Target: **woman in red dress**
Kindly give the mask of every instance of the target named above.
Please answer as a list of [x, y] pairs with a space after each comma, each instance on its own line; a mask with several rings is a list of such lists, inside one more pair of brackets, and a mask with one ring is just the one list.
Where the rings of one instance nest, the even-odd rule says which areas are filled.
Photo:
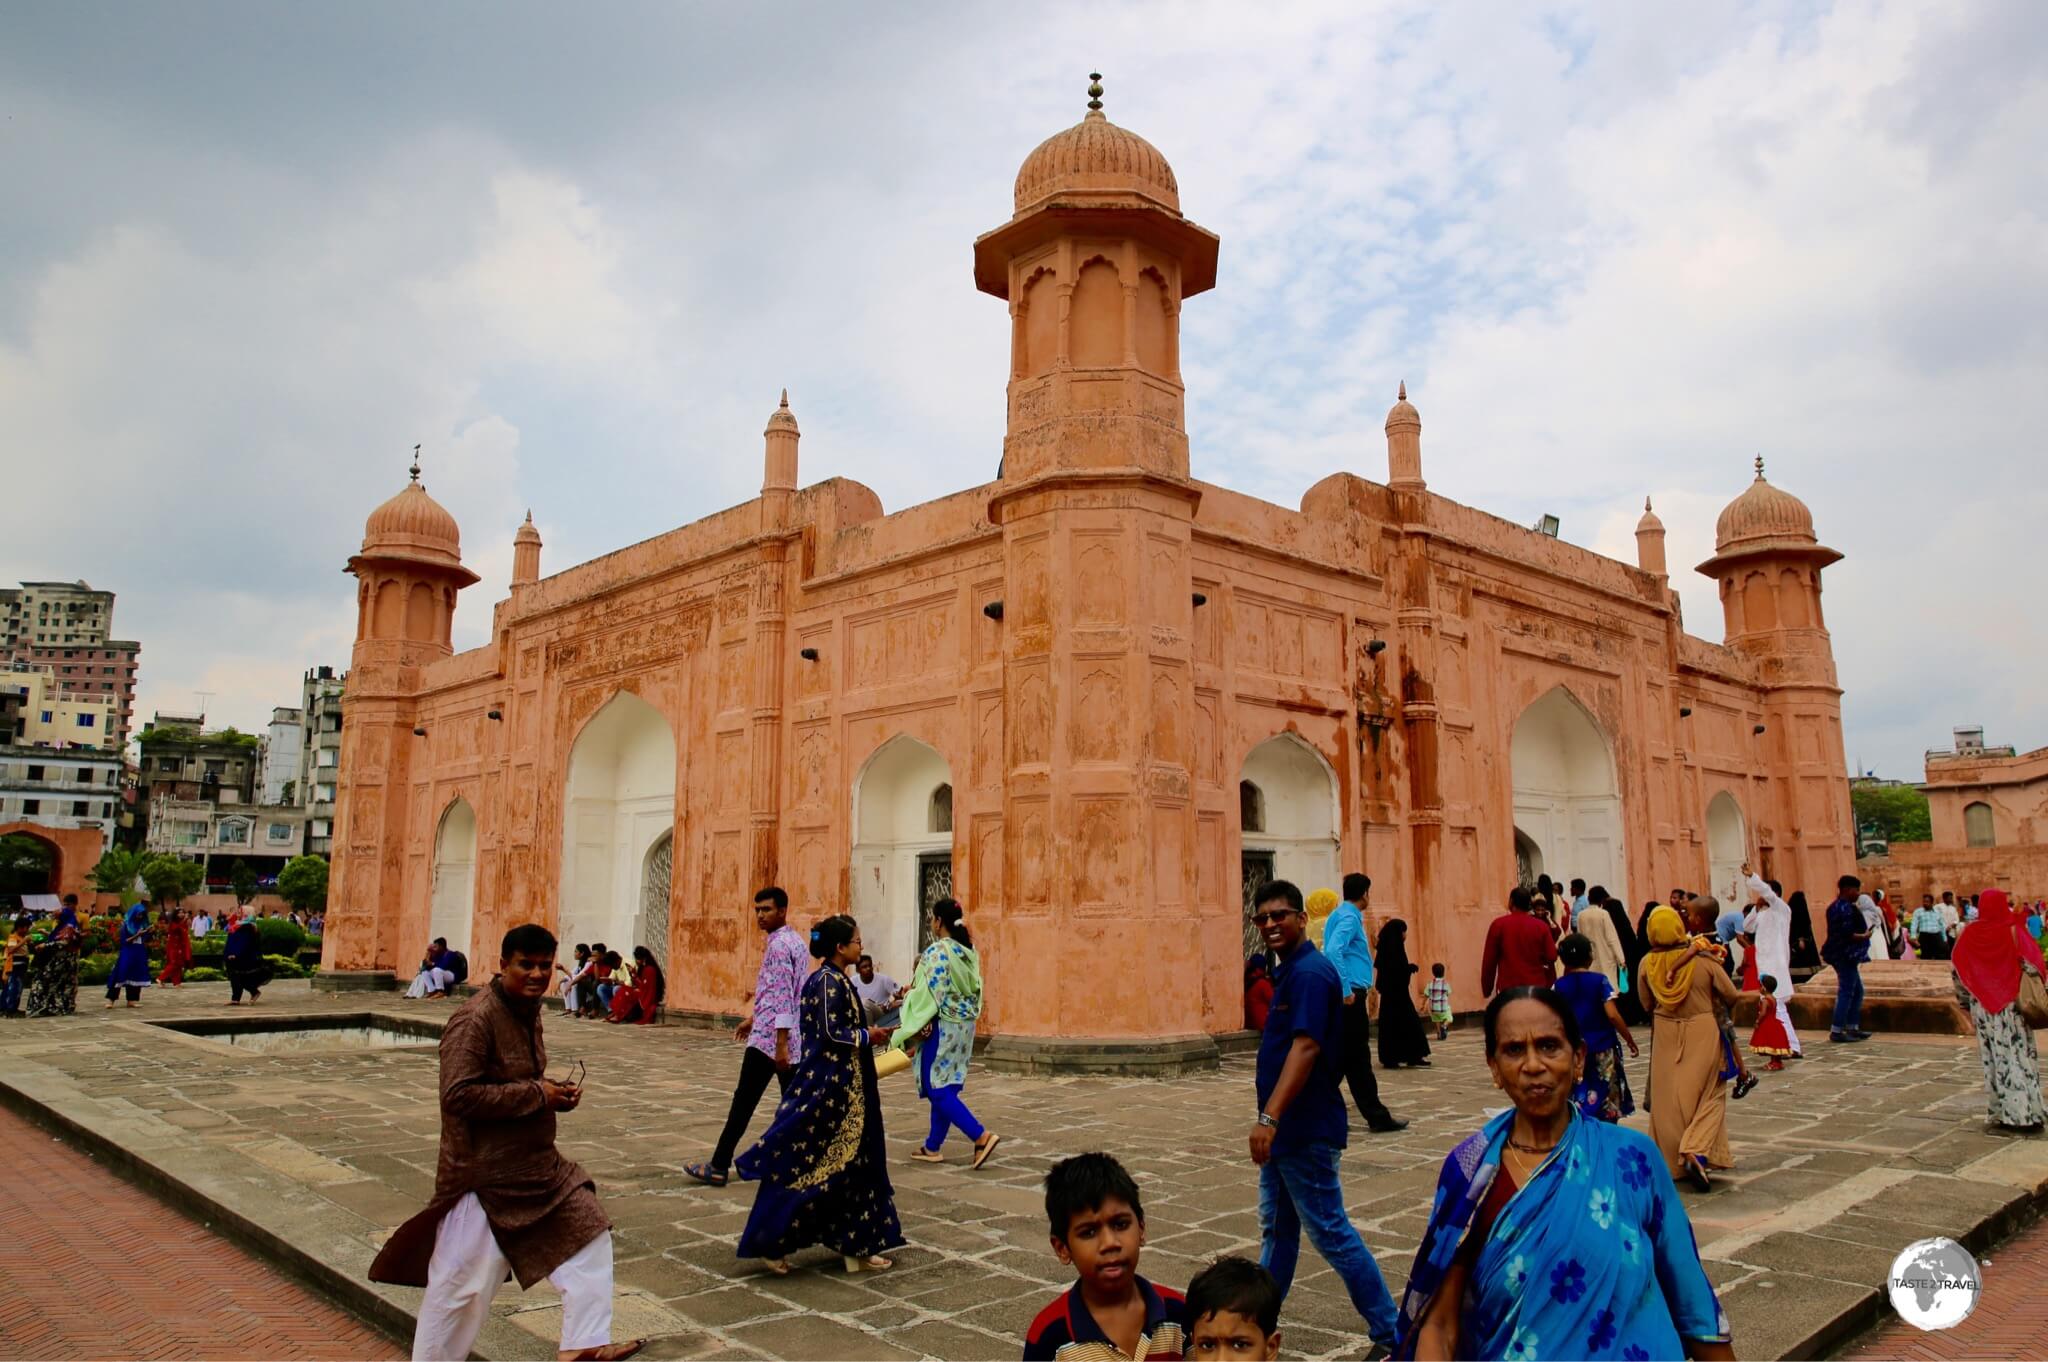
[[646, 946], [634, 948], [634, 965], [630, 984], [618, 987], [612, 996], [610, 1024], [653, 1024], [665, 991], [660, 967]]
[[184, 973], [192, 958], [190, 925], [181, 908], [175, 906], [166, 909], [160, 916], [158, 924], [164, 935], [164, 968], [159, 979], [160, 984], [172, 987], [181, 987]]

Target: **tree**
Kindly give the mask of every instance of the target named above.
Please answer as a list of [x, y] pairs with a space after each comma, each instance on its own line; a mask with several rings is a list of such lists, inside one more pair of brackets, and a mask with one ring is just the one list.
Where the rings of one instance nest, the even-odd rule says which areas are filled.
[[10, 834], [0, 840], [0, 893], [36, 893], [53, 892], [57, 887], [52, 881], [52, 873], [55, 867], [55, 854], [50, 844], [27, 834]]
[[237, 858], [233, 863], [230, 874], [230, 886], [239, 906], [246, 907], [256, 895], [258, 890], [257, 877], [244, 860]]
[[1852, 809], [1857, 827], [1874, 826], [1887, 843], [1928, 842], [1932, 840], [1931, 821], [1927, 796], [1912, 786], [1851, 783]]
[[89, 879], [96, 892], [127, 896], [133, 893], [136, 881], [148, 856], [139, 851], [115, 848], [105, 852], [89, 873]]
[[324, 859], [315, 855], [301, 855], [290, 860], [278, 875], [278, 892], [288, 905], [303, 912], [325, 911], [328, 883], [328, 865]]
[[152, 901], [161, 904], [176, 904], [203, 887], [204, 868], [199, 862], [187, 861], [168, 854], [148, 857], [143, 864], [140, 873]]

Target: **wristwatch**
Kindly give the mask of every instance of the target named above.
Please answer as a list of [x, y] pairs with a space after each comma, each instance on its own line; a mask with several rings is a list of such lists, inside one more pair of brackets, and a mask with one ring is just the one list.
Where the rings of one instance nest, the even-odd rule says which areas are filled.
[[1276, 1129], [1279, 1123], [1276, 1117], [1262, 1111], [1257, 1114], [1256, 1125], [1271, 1129]]

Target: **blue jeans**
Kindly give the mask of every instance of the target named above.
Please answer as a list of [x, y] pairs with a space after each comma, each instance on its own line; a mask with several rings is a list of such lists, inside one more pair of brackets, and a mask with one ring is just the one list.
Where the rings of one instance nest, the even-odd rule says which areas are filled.
[[937, 1036], [933, 1036], [919, 1045], [920, 1076], [928, 1096], [931, 1112], [929, 1133], [923, 1147], [930, 1152], [938, 1152], [950, 1129], [956, 1127], [972, 1141], [979, 1143], [984, 1133], [984, 1128], [972, 1114], [959, 1096], [962, 1085], [935, 1087], [930, 1082], [931, 1065], [938, 1046]]
[[1272, 1273], [1284, 1300], [1294, 1278], [1303, 1227], [1317, 1250], [1338, 1273], [1375, 1343], [1393, 1344], [1398, 1312], [1377, 1263], [1350, 1221], [1344, 1207], [1338, 1172], [1341, 1149], [1318, 1146], [1286, 1151], [1274, 1150], [1260, 1175], [1261, 1264]]
[[1859, 962], [1843, 961], [1835, 964], [1838, 981], [1838, 990], [1831, 1021], [1831, 1034], [1851, 1033], [1859, 1029], [1864, 995], [1864, 988], [1860, 979]]

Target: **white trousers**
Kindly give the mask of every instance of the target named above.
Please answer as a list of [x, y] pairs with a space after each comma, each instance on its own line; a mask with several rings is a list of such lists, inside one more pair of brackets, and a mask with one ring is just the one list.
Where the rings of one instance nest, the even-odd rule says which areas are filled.
[[[412, 1354], [414, 1362], [464, 1362], [489, 1313], [492, 1302], [510, 1267], [475, 1193], [465, 1195], [440, 1221], [429, 1268], [429, 1280], [420, 1306]], [[613, 1312], [613, 1260], [611, 1234], [604, 1230], [548, 1275], [563, 1297], [563, 1317], [560, 1348], [566, 1352], [609, 1344]]]
[[1783, 998], [1773, 998], [1778, 1014], [1787, 1036], [1790, 1048], [1795, 1055], [1803, 1055], [1803, 1049], [1794, 1025], [1787, 1000]]
[[432, 992], [445, 992], [453, 983], [452, 972], [435, 967], [429, 967], [421, 971], [416, 977], [405, 996], [411, 999], [421, 998]]

